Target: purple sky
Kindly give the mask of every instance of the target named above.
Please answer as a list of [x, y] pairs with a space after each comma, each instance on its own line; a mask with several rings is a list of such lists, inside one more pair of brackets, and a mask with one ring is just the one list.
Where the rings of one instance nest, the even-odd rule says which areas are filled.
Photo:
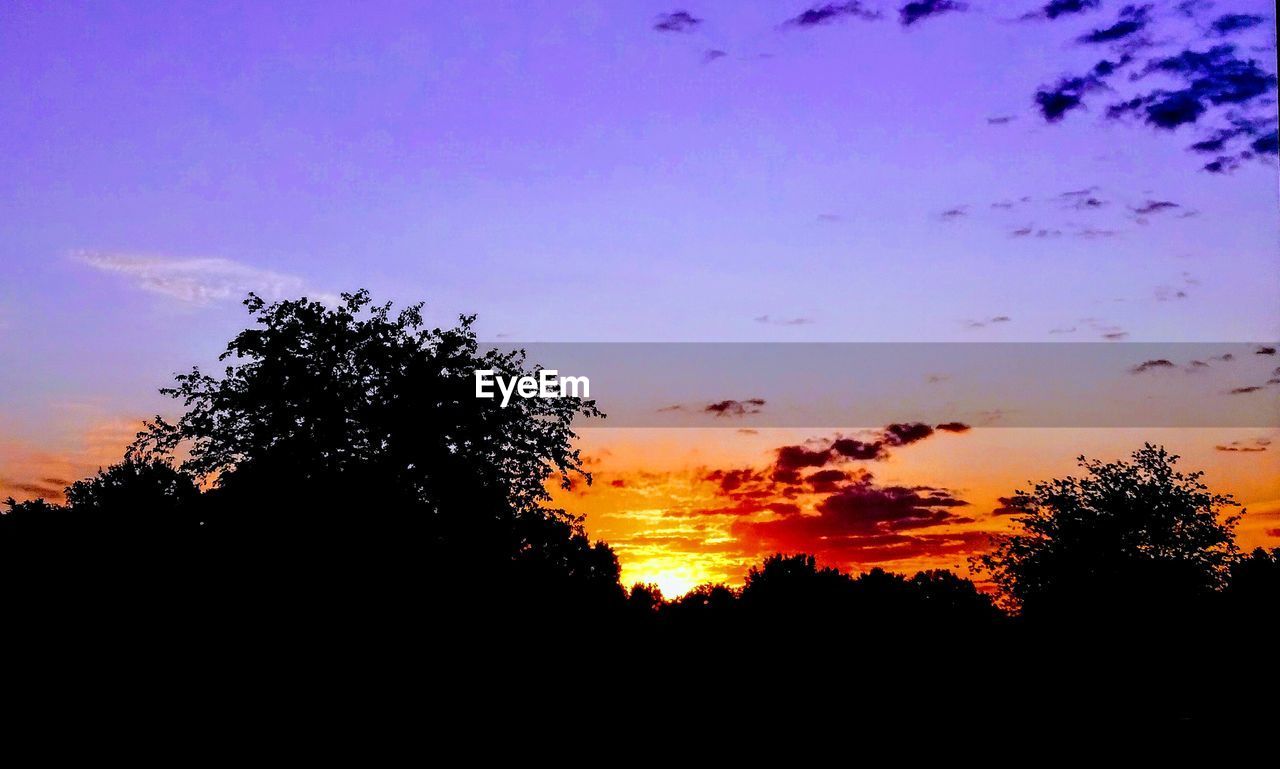
[[[1019, 21], [1036, 3], [983, 3], [903, 27], [887, 2], [880, 22], [847, 17], [807, 29], [783, 23], [812, 5], [734, 0], [690, 3], [8, 3], [0, 7], [0, 224], [0, 372], [1, 432], [35, 443], [50, 440], [85, 402], [101, 413], [147, 413], [164, 405], [153, 391], [179, 369], [210, 360], [245, 317], [235, 301], [248, 288], [279, 296], [370, 288], [378, 299], [427, 300], [430, 320], [447, 324], [458, 312], [479, 312], [481, 336], [542, 340], [1097, 340], [1110, 332], [1134, 340], [1256, 340], [1280, 337], [1277, 174], [1273, 158], [1212, 175], [1187, 147], [1210, 120], [1172, 132], [1105, 117], [1112, 95], [1101, 89], [1055, 125], [1036, 114], [1035, 91], [1119, 51], [1073, 41], [1116, 20], [1120, 2], [1069, 19]], [[1274, 71], [1274, 6], [1266, 1], [1219, 2], [1189, 20], [1157, 3], [1152, 48], [1135, 52], [1137, 61], [1218, 42], [1202, 33], [1227, 12], [1262, 14], [1266, 22], [1228, 40]], [[686, 32], [657, 32], [658, 15], [682, 9], [702, 21]], [[1104, 204], [1095, 210], [1077, 209], [1076, 189]], [[1149, 201], [1174, 201], [1178, 207], [1139, 216]]]

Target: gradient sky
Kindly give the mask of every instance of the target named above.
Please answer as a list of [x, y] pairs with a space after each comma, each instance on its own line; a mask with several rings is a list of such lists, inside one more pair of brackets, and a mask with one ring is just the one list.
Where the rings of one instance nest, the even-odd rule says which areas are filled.
[[[1079, 44], [1078, 37], [1116, 22], [1123, 2], [1054, 20], [1021, 18], [1041, 4], [980, 2], [902, 26], [894, 3], [865, 3], [884, 17], [872, 22], [848, 13], [819, 25], [787, 24], [812, 4], [732, 1], [687, 3], [8, 3], [0, 7], [0, 266], [0, 494], [27, 496], [114, 459], [141, 417], [173, 408], [154, 392], [176, 371], [211, 360], [245, 319], [236, 302], [250, 288], [274, 297], [370, 288], [378, 299], [426, 302], [431, 323], [478, 312], [482, 338], [533, 340], [1098, 341], [1111, 333], [1129, 341], [1262, 341], [1280, 338], [1280, 209], [1275, 158], [1247, 161], [1231, 174], [1208, 173], [1188, 146], [1228, 118], [1221, 108], [1174, 132], [1107, 116], [1107, 104], [1168, 80], [1119, 76], [1085, 95], [1085, 105], [1052, 124], [1036, 111], [1036, 91], [1130, 51], [1132, 74], [1152, 58], [1226, 43], [1275, 72], [1274, 4], [1251, 0], [1197, 4], [1193, 16], [1155, 2], [1146, 47]], [[1068, 468], [1076, 453], [1122, 454], [1143, 439], [1123, 431], [993, 431], [928, 439], [874, 468], [877, 477], [952, 488], [984, 514], [1009, 484]], [[695, 478], [702, 469], [768, 463], [776, 447], [836, 432], [801, 435], [705, 430], [594, 432], [583, 440], [596, 460], [628, 477], [647, 472]], [[603, 484], [580, 502], [593, 532], [618, 543], [628, 577], [665, 579], [670, 589], [696, 578], [735, 579], [743, 563], [717, 555], [717, 539], [666, 551], [649, 568], [627, 538], [654, 531], [650, 512], [679, 506], [678, 494], [659, 483], [646, 500]], [[1217, 451], [1217, 445], [1263, 448], [1276, 431], [1186, 431], [1168, 440], [1273, 518], [1249, 525], [1257, 541], [1280, 524], [1275, 451]], [[1216, 36], [1210, 24], [1227, 13], [1261, 14], [1266, 21], [1237, 35]], [[701, 21], [680, 32], [654, 29], [663, 15], [682, 9]], [[1043, 463], [996, 462], [1014, 447]], [[1251, 105], [1275, 116], [1274, 89]]]

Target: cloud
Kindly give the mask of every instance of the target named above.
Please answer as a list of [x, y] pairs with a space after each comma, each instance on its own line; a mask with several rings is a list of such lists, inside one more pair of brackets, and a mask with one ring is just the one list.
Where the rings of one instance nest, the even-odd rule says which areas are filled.
[[1084, 95], [1090, 91], [1105, 87], [1097, 76], [1072, 76], [1060, 78], [1054, 86], [1042, 88], [1036, 92], [1034, 99], [1044, 119], [1049, 123], [1060, 122], [1068, 112], [1083, 106]]
[[704, 412], [713, 414], [717, 417], [739, 417], [761, 413], [766, 402], [764, 399], [756, 398], [741, 400], [728, 399], [709, 404], [704, 408]]
[[901, 25], [908, 26], [927, 18], [949, 12], [962, 12], [968, 10], [968, 4], [954, 0], [919, 0], [904, 4], [899, 10]]
[[1144, 216], [1173, 209], [1181, 208], [1180, 204], [1169, 201], [1162, 200], [1158, 201], [1154, 200], [1150, 200], [1138, 207], [1130, 207], [1134, 213]]
[[889, 457], [889, 449], [907, 446], [921, 441], [933, 435], [936, 429], [954, 433], [967, 431], [969, 426], [959, 422], [948, 422], [935, 428], [923, 423], [892, 423], [878, 431], [875, 436], [866, 440], [848, 437], [837, 437], [826, 442], [825, 448], [818, 449], [800, 445], [783, 446], [778, 449], [775, 464], [775, 470], [788, 473], [807, 467], [821, 467], [841, 461], [863, 461], [882, 460]]
[[967, 216], [967, 206], [958, 206], [944, 211], [940, 215], [941, 218], [945, 220], [952, 220]]
[[[96, 269], [125, 276], [141, 289], [198, 305], [222, 301], [242, 299], [251, 291], [269, 300], [296, 297], [306, 293], [304, 281], [297, 277], [253, 267], [222, 258], [175, 258], [85, 251], [74, 254], [75, 259]], [[337, 301], [331, 294], [311, 293], [312, 297], [327, 302]]]
[[835, 560], [896, 560], [930, 554], [959, 552], [985, 544], [988, 534], [975, 532], [910, 534], [915, 531], [972, 522], [972, 518], [953, 512], [969, 504], [947, 490], [924, 486], [877, 486], [869, 476], [864, 476], [828, 495], [815, 506], [816, 515], [802, 514], [784, 515], [772, 520], [738, 520], [730, 528], [734, 535], [758, 551], [795, 551], [810, 552]]
[[728, 55], [725, 51], [718, 49], [708, 49], [704, 54], [702, 59], [704, 64], [708, 64], [713, 62]]
[[895, 423], [887, 426], [884, 430], [884, 442], [891, 446], [903, 446], [918, 442], [932, 435], [934, 431], [931, 426], [921, 423]]
[[1222, 452], [1258, 453], [1267, 451], [1272, 441], [1264, 438], [1259, 438], [1249, 442], [1233, 441], [1228, 444], [1215, 445], [1215, 450]]
[[1210, 34], [1219, 37], [1227, 36], [1262, 24], [1267, 19], [1260, 15], [1250, 14], [1231, 13], [1220, 16], [1210, 24]]
[[784, 26], [810, 27], [822, 25], [838, 20], [851, 17], [869, 21], [881, 19], [882, 14], [878, 11], [868, 9], [860, 2], [855, 0], [851, 2], [828, 4], [811, 8], [784, 22]]
[[1021, 514], [1025, 512], [1025, 506], [1029, 501], [1027, 497], [1019, 496], [1011, 497], [997, 497], [998, 506], [992, 510], [991, 514], [995, 516], [1000, 516]]
[[812, 450], [800, 445], [790, 445], [779, 447], [776, 451], [775, 469], [784, 471], [791, 471], [802, 468], [811, 467], [822, 467], [832, 460], [833, 454], [831, 448], [820, 450]]
[[[1188, 148], [1192, 151], [1214, 156], [1201, 166], [1204, 171], [1216, 174], [1230, 173], [1247, 161], [1280, 155], [1280, 134], [1276, 133], [1274, 103], [1267, 95], [1275, 90], [1276, 78], [1269, 66], [1239, 53], [1234, 45], [1220, 42], [1203, 51], [1198, 44], [1206, 38], [1216, 40], [1263, 24], [1267, 18], [1249, 14], [1226, 13], [1190, 36], [1176, 21], [1158, 38], [1145, 35], [1168, 17], [1153, 13], [1153, 4], [1123, 6], [1112, 25], [1095, 29], [1076, 39], [1079, 44], [1115, 44], [1123, 53], [1117, 61], [1101, 60], [1087, 73], [1061, 76], [1054, 84], [1039, 88], [1033, 97], [1042, 117], [1049, 123], [1059, 122], [1069, 113], [1085, 107], [1089, 93], [1099, 91], [1115, 92], [1127, 87], [1131, 93], [1106, 107], [1105, 116], [1113, 120], [1136, 119], [1155, 128], [1173, 130], [1183, 125], [1218, 124]], [[1073, 14], [1099, 5], [1071, 0], [1056, 0], [1024, 18], [1051, 17]], [[1166, 45], [1178, 53], [1149, 59], [1142, 68], [1123, 81], [1113, 76], [1133, 63], [1138, 50]], [[1188, 2], [1177, 7], [1187, 17], [1211, 5]], [[1153, 87], [1142, 83], [1150, 75], [1160, 75], [1164, 81]], [[1264, 109], [1249, 114], [1255, 105]]]
[[1048, 19], [1056, 19], [1061, 16], [1076, 14], [1091, 10], [1098, 9], [1101, 0], [1050, 0], [1043, 8], [1041, 12]]
[[[1159, 128], [1172, 129], [1185, 124], [1195, 123], [1212, 108], [1246, 104], [1268, 93], [1275, 88], [1276, 77], [1264, 70], [1256, 60], [1237, 57], [1235, 45], [1221, 44], [1203, 52], [1185, 50], [1174, 56], [1150, 60], [1138, 78], [1157, 73], [1182, 80], [1186, 87], [1175, 90], [1157, 89], [1110, 106], [1107, 115], [1112, 118], [1119, 118], [1132, 113], [1141, 113], [1146, 123]], [[1202, 147], [1214, 146], [1212, 139]]]
[[879, 440], [866, 441], [850, 438], [838, 438], [831, 443], [830, 451], [835, 455], [849, 459], [862, 461], [884, 459], [887, 455], [884, 442]]
[[1256, 349], [1254, 354], [1259, 355], [1268, 355], [1268, 356], [1276, 354], [1276, 348], [1271, 346], [1260, 346]]
[[1079, 37], [1077, 41], [1084, 44], [1095, 44], [1113, 42], [1131, 36], [1145, 29], [1150, 20], [1151, 5], [1136, 6], [1129, 5], [1123, 7], [1120, 11], [1116, 22], [1108, 27], [1094, 30]]
[[1174, 363], [1166, 359], [1152, 359], [1141, 363], [1131, 369], [1131, 373], [1138, 374], [1158, 368], [1172, 368], [1176, 367]]
[[1245, 386], [1235, 388], [1229, 391], [1229, 394], [1247, 394], [1259, 391], [1263, 389], [1261, 386]]
[[1006, 125], [1016, 120], [1016, 116], [996, 116], [994, 117], [988, 117], [986, 120], [989, 125]]
[[683, 10], [679, 10], [659, 15], [653, 26], [654, 30], [661, 32], [672, 32], [676, 33], [689, 32], [698, 26], [702, 24], [702, 20]]
[[779, 318], [766, 314], [753, 318], [754, 322], [771, 325], [790, 326], [808, 325], [814, 323], [813, 319], [805, 317]]

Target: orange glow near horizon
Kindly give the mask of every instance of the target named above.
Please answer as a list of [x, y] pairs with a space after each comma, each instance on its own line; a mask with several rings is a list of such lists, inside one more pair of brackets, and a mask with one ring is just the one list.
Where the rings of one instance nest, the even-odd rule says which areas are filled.
[[[1248, 511], [1236, 530], [1241, 549], [1280, 546], [1280, 458], [1267, 441], [1280, 439], [1278, 430], [1112, 430], [981, 428], [958, 434], [936, 433], [873, 461], [842, 461], [838, 466], [852, 479], [870, 478], [866, 488], [930, 488], [961, 502], [951, 507], [929, 508], [940, 520], [920, 520], [880, 541], [863, 536], [855, 548], [837, 549], [823, 530], [793, 524], [815, 524], [828, 494], [805, 487], [781, 487], [764, 482], [781, 446], [822, 447], [835, 436], [861, 436], [866, 430], [731, 429], [584, 429], [578, 441], [594, 485], [576, 484], [572, 491], [553, 490], [553, 505], [584, 515], [589, 536], [608, 542], [618, 555], [624, 584], [655, 583], [667, 598], [678, 597], [701, 583], [741, 585], [748, 569], [774, 550], [813, 552], [823, 564], [857, 572], [876, 567], [909, 574], [922, 569], [947, 569], [969, 576], [968, 558], [984, 549], [987, 536], [1011, 528], [1012, 518], [994, 514], [999, 498], [1038, 480], [1076, 473], [1075, 457], [1122, 458], [1146, 441], [1162, 444], [1182, 456], [1182, 468], [1205, 470], [1205, 482], [1216, 491], [1233, 494]], [[57, 445], [38, 450], [29, 442], [0, 440], [0, 497], [61, 499], [61, 487], [118, 460], [141, 424], [131, 419], [95, 418], [78, 431], [68, 430]], [[727, 492], [726, 472], [755, 480]], [[785, 517], [792, 525], [785, 537], [767, 536]], [[1249, 450], [1229, 450], [1233, 444], [1254, 447]]]
[[[853, 478], [869, 472], [873, 486], [944, 488], [964, 504], [949, 508], [943, 523], [904, 530], [884, 539], [908, 541], [877, 548], [875, 535], [858, 541], [871, 544], [850, 550], [835, 550], [820, 530], [810, 542], [793, 536], [781, 550], [813, 552], [825, 564], [856, 572], [878, 567], [909, 574], [924, 569], [947, 569], [970, 577], [968, 557], [985, 550], [988, 536], [1014, 526], [1010, 516], [995, 514], [999, 499], [1034, 481], [1075, 473], [1077, 454], [1107, 459], [1123, 457], [1146, 441], [1162, 444], [1181, 456], [1185, 470], [1204, 469], [1210, 488], [1233, 494], [1249, 511], [1236, 530], [1241, 549], [1280, 546], [1280, 465], [1272, 452], [1229, 452], [1215, 449], [1234, 440], [1251, 441], [1277, 431], [1239, 430], [1115, 430], [987, 428], [956, 435], [939, 435], [895, 450], [886, 460], [841, 464]], [[671, 599], [704, 582], [740, 585], [749, 567], [774, 550], [779, 540], [756, 539], [744, 534], [785, 516], [766, 507], [774, 503], [795, 504], [806, 524], [815, 520], [825, 495], [806, 491], [789, 497], [756, 496], [757, 504], [734, 506], [711, 476], [716, 471], [753, 469], [763, 474], [782, 445], [820, 445], [832, 436], [857, 434], [855, 430], [719, 430], [586, 430], [579, 441], [595, 484], [556, 494], [555, 504], [585, 516], [589, 535], [609, 542], [620, 557], [623, 584], [654, 583]]]

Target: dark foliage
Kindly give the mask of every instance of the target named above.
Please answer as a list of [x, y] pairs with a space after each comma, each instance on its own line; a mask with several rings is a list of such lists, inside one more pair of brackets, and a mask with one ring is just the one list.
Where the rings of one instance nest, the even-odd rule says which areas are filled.
[[[511, 375], [527, 371], [523, 355], [480, 350], [467, 317], [454, 330], [425, 329], [416, 305], [394, 315], [361, 291], [334, 308], [305, 300], [267, 304], [252, 296], [246, 303], [257, 324], [231, 340], [218, 377], [193, 369], [167, 391], [185, 405], [180, 418], [150, 422], [123, 461], [67, 488], [65, 504], [10, 499], [0, 519], [0, 569], [6, 637], [30, 639], [64, 664], [91, 658], [159, 673], [290, 675], [299, 692], [335, 687], [335, 670], [380, 680], [519, 682], [522, 691], [585, 690], [584, 654], [652, 689], [659, 676], [685, 691], [713, 686], [735, 708], [741, 688], [784, 694], [797, 686], [864, 694], [855, 704], [884, 715], [888, 701], [907, 707], [920, 691], [996, 691], [1037, 700], [1037, 711], [1070, 714], [1084, 702], [1094, 715], [1173, 717], [1207, 714], [1215, 705], [1216, 658], [1202, 649], [1273, 639], [1280, 591], [1280, 550], [1238, 556], [1225, 508], [1233, 503], [1175, 468], [1177, 457], [1148, 445], [1126, 462], [1082, 462], [1085, 476], [1048, 481], [1001, 501], [1023, 526], [982, 561], [1006, 603], [1003, 609], [971, 581], [946, 571], [846, 574], [804, 554], [775, 554], [751, 569], [741, 590], [712, 583], [670, 600], [651, 584], [622, 590], [617, 559], [607, 544], [589, 541], [579, 518], [549, 506], [548, 482], [590, 481], [571, 442], [573, 416], [597, 413], [593, 403], [574, 399], [514, 399], [508, 407], [473, 397], [471, 371], [486, 367]], [[906, 422], [886, 428], [880, 443], [895, 446], [923, 439], [936, 428]], [[1099, 699], [1102, 685], [1119, 687], [1125, 696]]]

